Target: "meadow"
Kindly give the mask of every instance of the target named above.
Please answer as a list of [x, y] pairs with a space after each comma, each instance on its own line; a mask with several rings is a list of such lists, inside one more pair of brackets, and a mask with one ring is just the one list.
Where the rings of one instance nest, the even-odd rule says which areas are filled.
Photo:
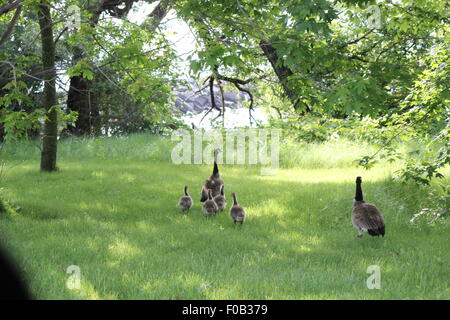
[[[354, 160], [372, 147], [361, 143], [342, 140], [283, 149], [280, 155], [282, 167], [276, 175], [262, 176], [258, 166], [219, 165], [229, 203], [226, 211], [208, 219], [202, 215], [199, 197], [202, 182], [211, 175], [212, 165], [175, 165], [170, 161], [171, 139], [142, 134], [126, 137], [67, 139], [60, 141], [58, 159], [59, 172], [39, 173], [39, 150], [34, 142], [17, 142], [5, 146], [1, 155], [7, 164], [1, 183], [1, 196], [17, 209], [15, 214], [3, 214], [0, 220], [0, 240], [20, 264], [34, 296], [39, 299], [450, 299], [449, 270], [449, 219], [433, 224], [410, 224], [413, 215], [430, 204], [433, 192], [439, 192], [436, 185], [422, 187], [393, 180], [392, 176], [399, 163], [380, 163], [368, 171], [355, 166]], [[358, 240], [350, 219], [355, 186], [356, 175], [362, 175], [365, 200], [377, 205], [384, 215], [387, 235], [383, 238], [365, 236]], [[233, 224], [228, 214], [231, 192], [236, 192], [240, 202], [246, 209], [248, 218], [242, 226]], [[194, 208], [187, 214], [181, 214], [176, 205], [186, 183], [194, 200]], [[82, 278], [80, 289], [69, 289], [66, 283], [71, 274], [65, 273], [70, 265], [79, 266]], [[366, 270], [373, 265], [380, 266], [381, 289], [368, 289], [366, 282], [370, 274]], [[444, 183], [449, 184], [450, 171], [447, 167]]]

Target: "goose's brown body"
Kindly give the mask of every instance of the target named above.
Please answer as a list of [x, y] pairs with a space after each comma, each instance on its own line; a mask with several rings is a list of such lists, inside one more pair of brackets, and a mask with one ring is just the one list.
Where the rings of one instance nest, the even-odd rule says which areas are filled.
[[205, 215], [206, 216], [210, 216], [216, 214], [218, 210], [218, 206], [217, 205], [213, 199], [211, 190], [209, 190], [207, 200], [204, 202], [203, 207], [203, 212]]
[[201, 201], [203, 202], [207, 200], [208, 195], [208, 191], [211, 190], [212, 192], [212, 196], [214, 197], [220, 194], [220, 189], [221, 187], [224, 183], [222, 179], [221, 179], [219, 175], [215, 176], [212, 175], [209, 179], [205, 180], [204, 185], [202, 189], [202, 194]]
[[385, 227], [384, 220], [382, 215], [376, 206], [372, 204], [364, 202], [363, 199], [361, 185], [362, 182], [360, 177], [357, 177], [356, 182], [356, 193], [352, 213], [352, 223], [358, 231], [358, 237], [362, 237], [362, 232], [368, 232], [369, 235], [374, 236], [384, 236], [385, 232]]
[[368, 232], [371, 236], [380, 235], [384, 236], [385, 232], [385, 227], [383, 217], [376, 207], [372, 204], [359, 201], [355, 201], [353, 206], [352, 217], [352, 222], [354, 226], [358, 231]]
[[230, 210], [230, 215], [234, 223], [236, 223], [238, 222], [242, 224], [244, 221], [246, 217], [245, 211], [243, 207], [238, 204], [236, 194], [232, 192], [233, 202], [234, 200], [233, 205]]
[[193, 202], [192, 198], [189, 194], [187, 190], [189, 186], [185, 186], [184, 190], [184, 194], [186, 194], [180, 198], [178, 205], [180, 209], [184, 212], [184, 211], [188, 211], [192, 208], [193, 204]]
[[217, 205], [219, 210], [222, 211], [226, 208], [227, 202], [224, 193], [224, 187], [223, 183], [220, 190], [220, 194], [214, 197], [214, 200]]

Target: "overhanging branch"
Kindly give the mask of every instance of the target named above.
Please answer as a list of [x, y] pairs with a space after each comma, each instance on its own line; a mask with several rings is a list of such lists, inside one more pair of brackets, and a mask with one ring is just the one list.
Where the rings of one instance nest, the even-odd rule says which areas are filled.
[[13, 30], [16, 23], [20, 17], [22, 9], [22, 5], [20, 4], [15, 11], [14, 15], [7, 27], [6, 31], [5, 31], [0, 39], [0, 46], [2, 46], [10, 36]]

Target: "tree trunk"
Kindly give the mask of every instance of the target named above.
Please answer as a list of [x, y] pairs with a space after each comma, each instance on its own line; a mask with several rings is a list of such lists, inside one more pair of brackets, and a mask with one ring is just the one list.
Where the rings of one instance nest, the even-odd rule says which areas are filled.
[[98, 117], [98, 113], [92, 112], [99, 108], [94, 107], [91, 100], [92, 97], [90, 89], [93, 82], [80, 76], [74, 76], [70, 78], [70, 86], [67, 98], [67, 106], [69, 110], [76, 111], [78, 115], [75, 125], [68, 128], [70, 132], [76, 135], [88, 135], [93, 133], [93, 123], [95, 122], [92, 118]]
[[3, 123], [0, 122], [0, 143], [4, 142], [4, 138], [5, 134], [4, 127]]
[[285, 94], [290, 100], [294, 107], [294, 109], [298, 109], [298, 96], [295, 91], [290, 88], [289, 83], [289, 77], [293, 75], [293, 73], [288, 67], [284, 66], [281, 59], [279, 58], [275, 47], [273, 47], [271, 43], [265, 39], [261, 40], [259, 45], [262, 50], [264, 54], [271, 64], [274, 71], [277, 76]]
[[43, 139], [41, 158], [41, 171], [56, 171], [57, 145], [57, 110], [54, 108], [57, 102], [56, 96], [55, 77], [56, 79], [55, 64], [55, 53], [52, 22], [49, 3], [45, 0], [42, 0], [38, 5], [38, 15], [42, 45], [42, 56], [43, 72], [42, 77], [44, 80], [44, 107], [47, 113], [47, 117], [44, 122]]

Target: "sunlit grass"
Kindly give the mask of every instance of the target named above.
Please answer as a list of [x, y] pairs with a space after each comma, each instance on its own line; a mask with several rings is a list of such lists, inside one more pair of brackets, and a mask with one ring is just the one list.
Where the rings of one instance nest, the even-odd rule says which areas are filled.
[[[300, 167], [281, 170], [274, 176], [261, 176], [259, 168], [221, 165], [221, 173], [226, 185], [226, 195], [236, 192], [249, 217], [243, 226], [234, 226], [226, 211], [213, 218], [205, 218], [201, 213], [199, 193], [203, 180], [211, 174], [211, 165], [175, 165], [170, 162], [170, 144], [159, 138], [138, 135], [127, 138], [61, 141], [58, 173], [44, 174], [38, 171], [38, 155], [30, 145], [22, 144], [12, 147], [6, 157], [11, 166], [2, 182], [2, 195], [21, 208], [17, 216], [0, 218], [0, 238], [18, 260], [35, 296], [42, 299], [354, 299], [400, 299], [415, 298], [450, 299], [449, 280], [448, 220], [436, 226], [413, 226], [408, 223], [412, 215], [428, 203], [427, 189], [393, 182], [390, 178], [397, 164], [384, 164], [365, 172], [351, 164], [355, 145], [336, 149], [327, 144], [296, 151], [304, 156]], [[358, 173], [363, 176], [366, 199], [376, 204], [384, 213], [387, 226], [386, 238], [357, 237], [350, 220], [355, 177]], [[366, 285], [367, 267], [375, 264], [381, 267], [382, 290], [369, 290]], [[181, 214], [176, 206], [184, 185], [188, 184], [195, 203], [189, 214]], [[71, 291], [65, 286], [69, 275], [65, 272], [70, 265], [80, 266], [82, 276], [81, 289]]]

